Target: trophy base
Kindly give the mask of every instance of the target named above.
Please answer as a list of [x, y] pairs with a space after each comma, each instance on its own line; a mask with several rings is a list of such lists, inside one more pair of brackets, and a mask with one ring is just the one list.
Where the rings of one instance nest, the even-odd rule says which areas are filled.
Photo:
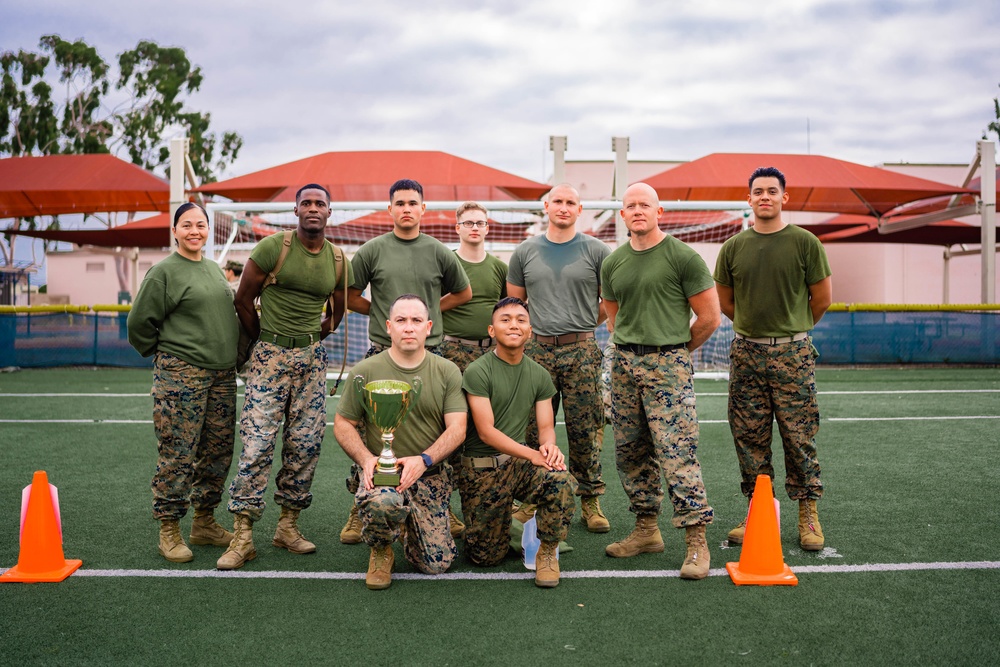
[[373, 475], [373, 486], [388, 486], [395, 487], [399, 486], [401, 477], [399, 473], [385, 473], [375, 472]]

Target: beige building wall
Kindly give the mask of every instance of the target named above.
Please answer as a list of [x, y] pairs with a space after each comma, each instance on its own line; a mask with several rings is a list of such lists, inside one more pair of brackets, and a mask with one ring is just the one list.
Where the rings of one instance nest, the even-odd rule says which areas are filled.
[[[90, 250], [48, 252], [46, 257], [47, 267], [47, 291], [51, 298], [65, 296], [70, 304], [79, 305], [114, 304], [118, 302], [119, 284], [114, 255]], [[134, 295], [132, 284], [132, 270], [138, 270], [134, 285], [141, 284], [142, 279], [151, 266], [168, 255], [168, 250], [144, 250], [139, 252], [137, 262], [127, 261], [129, 268], [128, 290]]]

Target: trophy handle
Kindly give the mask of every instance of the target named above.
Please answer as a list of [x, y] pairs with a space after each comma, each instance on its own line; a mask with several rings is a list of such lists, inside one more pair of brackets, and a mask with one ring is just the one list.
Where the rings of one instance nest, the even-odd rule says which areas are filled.
[[423, 387], [423, 382], [421, 376], [415, 376], [412, 380], [411, 387], [412, 385], [412, 397], [410, 401], [411, 404], [415, 404], [418, 399]]
[[356, 394], [364, 412], [367, 413], [368, 411], [365, 398], [365, 393], [366, 377], [357, 374], [354, 378], [354, 387]]

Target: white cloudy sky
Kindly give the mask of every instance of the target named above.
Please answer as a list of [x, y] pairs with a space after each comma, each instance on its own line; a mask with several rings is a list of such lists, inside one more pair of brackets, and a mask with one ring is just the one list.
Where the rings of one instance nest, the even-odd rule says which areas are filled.
[[610, 136], [630, 136], [633, 159], [694, 159], [712, 152], [812, 152], [868, 164], [884, 162], [969, 162], [976, 141], [993, 118], [992, 99], [1000, 93], [1000, 4], [994, 0], [703, 0], [696, 2], [577, 0], [430, 0], [426, 2], [315, 0], [188, 0], [0, 1], [0, 50], [37, 49], [39, 36], [48, 33], [89, 41], [109, 61], [144, 38], [185, 48], [191, 60], [203, 68], [206, 79], [191, 106], [211, 112], [215, 129], [238, 131], [246, 140], [242, 155], [224, 176], [235, 176], [316, 153], [334, 150], [397, 149], [441, 150], [541, 181], [551, 176], [548, 135], [569, 135], [568, 159], [611, 158]]

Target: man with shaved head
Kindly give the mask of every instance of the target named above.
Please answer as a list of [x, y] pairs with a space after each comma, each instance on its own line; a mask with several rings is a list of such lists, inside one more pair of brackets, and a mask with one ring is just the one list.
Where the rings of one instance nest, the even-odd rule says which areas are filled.
[[699, 434], [695, 406], [691, 352], [704, 343], [721, 323], [720, 305], [712, 276], [704, 260], [689, 246], [662, 231], [657, 224], [662, 212], [656, 191], [646, 183], [636, 183], [626, 189], [621, 214], [630, 233], [629, 242], [616, 249], [602, 265], [602, 292], [615, 345], [611, 387], [612, 415], [618, 472], [636, 518], [635, 529], [624, 539], [607, 546], [606, 553], [613, 557], [628, 557], [665, 550], [657, 521], [665, 491], [660, 475], [665, 477], [673, 509], [672, 525], [686, 530], [687, 555], [679, 574], [684, 579], [703, 579], [709, 573], [710, 557], [704, 531], [712, 520], [714, 511], [708, 504], [696, 451]]
[[[606, 318], [600, 302], [600, 267], [611, 251], [605, 243], [576, 230], [576, 222], [583, 208], [578, 191], [569, 184], [559, 184], [550, 191], [544, 204], [548, 219], [547, 233], [523, 241], [512, 254], [507, 277], [507, 294], [527, 302], [531, 310], [534, 333], [525, 350], [526, 354], [550, 372], [557, 391], [552, 400], [554, 413], [562, 400], [569, 447], [569, 471], [576, 480], [581, 501], [583, 521], [590, 532], [606, 533], [611, 527], [600, 507], [599, 498], [605, 491], [600, 460], [605, 422], [600, 379], [602, 355], [593, 331]], [[538, 431], [533, 419], [527, 434], [527, 446], [538, 448]], [[526, 521], [534, 509], [523, 505], [516, 518]]]
[[[360, 470], [355, 501], [362, 523], [361, 538], [371, 549], [366, 585], [373, 590], [389, 588], [395, 559], [392, 544], [397, 539], [403, 540], [403, 555], [419, 572], [436, 575], [447, 570], [457, 552], [449, 527], [448, 509], [452, 488], [441, 463], [466, 439], [467, 407], [462, 388], [462, 376], [456, 364], [424, 349], [433, 327], [427, 303], [417, 294], [403, 294], [392, 302], [384, 328], [391, 341], [389, 348], [356, 364], [347, 383], [350, 389], [358, 376], [366, 383], [382, 380], [398, 380], [415, 387], [417, 377], [421, 378], [422, 388], [402, 423], [394, 432], [393, 446], [401, 471], [399, 486], [375, 486], [373, 477], [378, 455], [381, 450], [381, 435], [365, 411], [355, 391], [345, 391], [335, 415], [334, 432], [338, 442]], [[362, 423], [366, 424], [364, 440], [356, 427]]]

